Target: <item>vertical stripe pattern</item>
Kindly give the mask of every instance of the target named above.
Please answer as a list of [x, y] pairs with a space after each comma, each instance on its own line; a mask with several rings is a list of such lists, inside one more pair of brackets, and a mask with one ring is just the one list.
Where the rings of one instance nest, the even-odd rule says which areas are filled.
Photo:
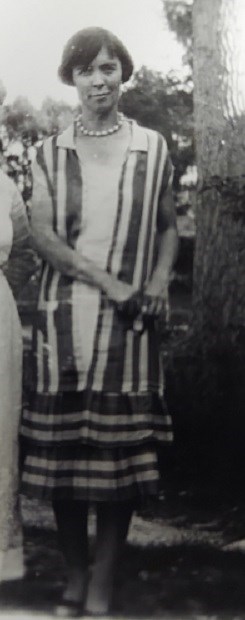
[[[168, 441], [172, 439], [171, 421], [162, 403], [163, 387], [163, 375], [160, 363], [158, 337], [153, 328], [140, 336], [134, 333], [118, 315], [115, 306], [98, 291], [59, 273], [46, 263], [43, 268], [34, 340], [37, 356], [37, 385], [30, 397], [30, 408], [24, 412], [22, 432], [25, 437], [42, 444], [61, 442], [82, 442], [94, 445], [135, 444], [142, 441]], [[112, 195], [117, 196], [107, 252], [107, 272], [140, 290], [152, 272], [158, 203], [163, 179], [166, 174], [167, 149], [164, 139], [155, 132], [138, 127], [134, 131], [131, 146], [122, 166], [117, 189]], [[47, 190], [53, 204], [53, 224], [56, 234], [72, 248], [83, 251], [83, 231], [87, 221], [83, 222], [83, 167], [73, 146], [60, 145], [59, 139], [48, 139], [38, 152], [37, 161], [46, 178]], [[86, 204], [86, 219], [90, 215]]]

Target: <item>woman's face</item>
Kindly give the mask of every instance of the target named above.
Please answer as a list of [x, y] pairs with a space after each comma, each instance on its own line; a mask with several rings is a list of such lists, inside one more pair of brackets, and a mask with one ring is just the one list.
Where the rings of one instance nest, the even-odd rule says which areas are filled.
[[79, 98], [82, 104], [83, 111], [88, 111], [98, 115], [102, 112], [110, 111], [117, 108], [122, 76], [122, 68], [120, 60], [115, 56], [111, 56], [106, 47], [102, 47], [98, 54], [86, 69], [78, 66], [73, 69], [73, 80], [78, 92]]

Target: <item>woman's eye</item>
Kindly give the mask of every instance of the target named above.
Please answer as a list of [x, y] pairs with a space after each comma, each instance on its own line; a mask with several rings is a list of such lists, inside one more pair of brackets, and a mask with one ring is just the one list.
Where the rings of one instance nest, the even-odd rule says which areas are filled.
[[87, 75], [90, 75], [92, 73], [93, 69], [91, 66], [89, 66], [83, 70], [83, 73]]
[[91, 68], [90, 66], [86, 68], [82, 66], [81, 67], [77, 67], [76, 70], [77, 74], [80, 75], [87, 75], [91, 74], [92, 70], [92, 66]]
[[102, 68], [103, 72], [109, 74], [107, 73], [112, 73], [114, 70], [114, 66], [110, 65], [104, 65]]

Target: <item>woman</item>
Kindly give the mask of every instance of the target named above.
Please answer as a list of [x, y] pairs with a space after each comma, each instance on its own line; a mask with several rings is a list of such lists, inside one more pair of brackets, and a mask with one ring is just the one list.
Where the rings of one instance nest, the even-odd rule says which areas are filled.
[[1, 412], [0, 417], [0, 569], [0, 581], [19, 578], [24, 574], [22, 536], [19, 513], [18, 498], [18, 437], [22, 389], [22, 340], [21, 329], [15, 302], [6, 277], [9, 276], [15, 291], [20, 287], [27, 273], [21, 273], [19, 265], [17, 269], [9, 269], [8, 262], [9, 257], [13, 267], [14, 261], [20, 261], [20, 256], [27, 247], [29, 232], [28, 223], [24, 205], [20, 195], [14, 183], [0, 169], [0, 211], [1, 215], [0, 238], [0, 381]]
[[[163, 379], [159, 356], [159, 339], [152, 317], [160, 314], [166, 303], [169, 277], [176, 250], [176, 228], [171, 192], [171, 168], [165, 140], [157, 133], [141, 127], [117, 113], [121, 83], [128, 80], [133, 70], [132, 60], [122, 43], [111, 33], [100, 28], [89, 28], [76, 33], [65, 46], [59, 74], [64, 83], [76, 86], [83, 113], [62, 135], [47, 140], [39, 151], [33, 168], [34, 184], [32, 226], [36, 246], [44, 261], [37, 314], [35, 341], [36, 361], [29, 409], [24, 412], [22, 431], [27, 451], [23, 476], [23, 491], [37, 497], [52, 498], [60, 539], [68, 569], [68, 582], [56, 615], [78, 615], [85, 595], [85, 609], [92, 614], [107, 613], [110, 604], [113, 572], [119, 548], [126, 536], [133, 509], [141, 497], [158, 492], [157, 443], [172, 440], [171, 422], [163, 402]], [[85, 589], [88, 562], [87, 515], [90, 502], [95, 503], [97, 514], [97, 543], [94, 563], [89, 582]], [[146, 328], [134, 320], [140, 312]]]

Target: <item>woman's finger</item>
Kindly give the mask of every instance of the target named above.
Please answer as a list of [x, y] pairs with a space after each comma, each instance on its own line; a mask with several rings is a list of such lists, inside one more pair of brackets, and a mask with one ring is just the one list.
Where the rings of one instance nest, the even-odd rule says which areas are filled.
[[148, 308], [148, 303], [144, 302], [141, 307], [141, 310], [142, 314], [147, 314]]
[[143, 315], [148, 316], [154, 316], [156, 315], [158, 300], [158, 298], [154, 296], [145, 296], [141, 309]]
[[155, 299], [153, 298], [149, 299], [148, 299], [146, 304], [143, 304], [142, 309], [142, 314], [146, 316], [151, 316], [154, 314], [155, 304]]
[[163, 313], [165, 304], [163, 299], [162, 298], [158, 298], [157, 302], [156, 311], [156, 315], [159, 316]]

